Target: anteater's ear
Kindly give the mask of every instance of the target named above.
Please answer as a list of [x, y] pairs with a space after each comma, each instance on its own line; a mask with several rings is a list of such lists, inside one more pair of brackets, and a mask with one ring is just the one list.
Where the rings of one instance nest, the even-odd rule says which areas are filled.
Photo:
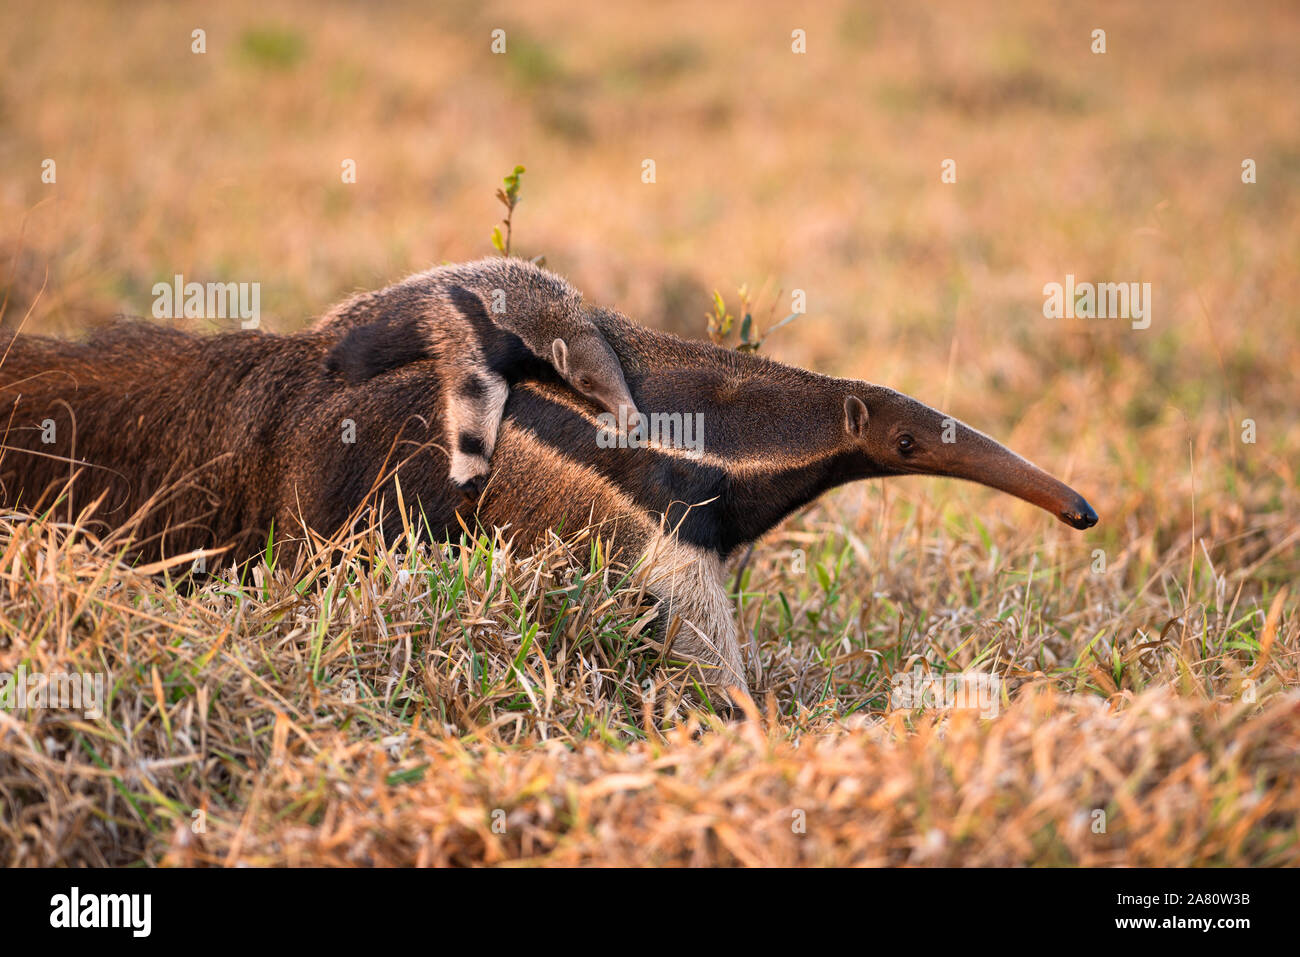
[[561, 376], [567, 379], [569, 375], [568, 368], [568, 352], [567, 345], [564, 340], [560, 338], [556, 338], [552, 344], [552, 351], [554, 366]]
[[327, 370], [341, 374], [346, 381], [353, 384], [365, 381], [390, 370], [429, 356], [415, 323], [379, 322], [352, 328], [332, 349], [324, 362]]
[[854, 395], [848, 395], [844, 401], [845, 423], [846, 431], [851, 435], [860, 438], [864, 436], [867, 426], [869, 417], [867, 408], [860, 398]]

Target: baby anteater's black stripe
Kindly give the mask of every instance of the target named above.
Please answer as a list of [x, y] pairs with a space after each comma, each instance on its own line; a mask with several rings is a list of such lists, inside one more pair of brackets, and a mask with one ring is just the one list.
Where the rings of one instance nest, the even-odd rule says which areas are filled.
[[475, 456], [486, 456], [485, 446], [481, 437], [468, 432], [463, 432], [459, 434], [458, 443], [459, 451], [466, 455]]

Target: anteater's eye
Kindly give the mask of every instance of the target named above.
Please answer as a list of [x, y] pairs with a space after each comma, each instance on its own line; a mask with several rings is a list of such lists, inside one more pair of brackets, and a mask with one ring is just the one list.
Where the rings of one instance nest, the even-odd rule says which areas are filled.
[[915, 439], [909, 434], [904, 433], [897, 438], [896, 443], [899, 452], [906, 455], [913, 451], [915, 447]]
[[579, 388], [583, 390], [590, 390], [592, 386], [592, 382], [590, 378], [586, 376], [580, 376], [578, 382]]

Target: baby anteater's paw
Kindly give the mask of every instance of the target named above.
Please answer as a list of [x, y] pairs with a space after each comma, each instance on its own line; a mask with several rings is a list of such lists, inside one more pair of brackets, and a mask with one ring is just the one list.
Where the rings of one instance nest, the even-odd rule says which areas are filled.
[[458, 447], [451, 456], [450, 469], [450, 481], [466, 498], [477, 499], [486, 485], [489, 471], [489, 462], [483, 454], [476, 452], [468, 452]]
[[474, 476], [462, 483], [454, 483], [458, 491], [469, 501], [476, 501], [481, 495], [487, 484], [488, 477], [486, 473]]

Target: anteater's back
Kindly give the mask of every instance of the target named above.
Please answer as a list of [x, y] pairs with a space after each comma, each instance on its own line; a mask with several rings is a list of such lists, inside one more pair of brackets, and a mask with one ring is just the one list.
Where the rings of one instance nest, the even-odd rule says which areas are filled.
[[[0, 366], [0, 420], [4, 431], [0, 459], [0, 504], [30, 511], [44, 510], [62, 496], [56, 515], [70, 519], [103, 494], [93, 518], [107, 526], [122, 526], [147, 507], [151, 513], [137, 525], [138, 538], [149, 539], [150, 552], [175, 553], [212, 544], [270, 523], [266, 510], [241, 491], [253, 486], [264, 494], [274, 476], [274, 452], [269, 441], [285, 408], [286, 388], [272, 389], [277, 365], [283, 373], [294, 364], [282, 338], [253, 333], [200, 337], [143, 323], [116, 322], [77, 342], [22, 335], [3, 343], [8, 352]], [[64, 487], [72, 475], [79, 475], [68, 496]]]
[[[76, 342], [24, 335], [1, 343], [10, 352], [0, 365], [0, 506], [38, 512], [58, 500], [57, 517], [72, 518], [102, 494], [92, 518], [103, 528], [132, 527], [135, 553], [150, 558], [204, 548], [232, 546], [226, 557], [241, 560], [257, 555], [274, 525], [276, 541], [301, 537], [302, 524], [326, 537], [355, 521], [365, 501], [383, 502], [385, 532], [401, 532], [392, 475], [397, 470], [408, 507], [440, 529], [456, 529], [454, 510], [461, 501], [449, 484], [438, 416], [441, 386], [433, 362], [415, 362], [375, 383], [352, 387], [326, 370], [324, 358], [342, 332], [335, 329], [284, 336], [253, 332], [200, 337], [140, 322], [118, 322]], [[71, 498], [63, 493], [75, 473]]]

